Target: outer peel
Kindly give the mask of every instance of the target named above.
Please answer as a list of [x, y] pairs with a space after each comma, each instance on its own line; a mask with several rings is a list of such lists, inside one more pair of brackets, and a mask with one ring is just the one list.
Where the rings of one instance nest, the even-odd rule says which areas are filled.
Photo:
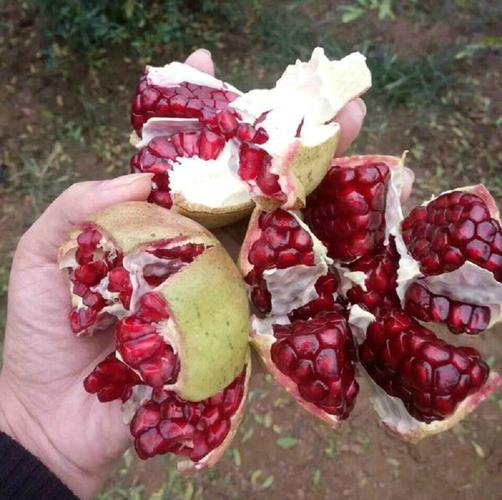
[[[244, 285], [235, 266], [221, 246], [209, 248], [193, 262], [168, 279], [159, 291], [167, 301], [171, 316], [175, 324], [174, 343], [181, 360], [180, 370], [176, 384], [179, 388], [178, 394], [184, 399], [191, 401], [199, 401], [218, 393], [231, 383], [242, 370], [248, 348], [247, 339], [249, 328], [249, 314], [248, 303]], [[173, 332], [168, 326], [165, 336], [171, 339]]]

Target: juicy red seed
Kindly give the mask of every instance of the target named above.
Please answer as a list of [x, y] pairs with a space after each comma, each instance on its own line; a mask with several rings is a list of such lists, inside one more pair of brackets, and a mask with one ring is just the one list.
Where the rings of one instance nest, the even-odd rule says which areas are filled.
[[261, 231], [258, 238], [251, 245], [248, 256], [248, 261], [254, 266], [252, 271], [246, 276], [246, 281], [252, 286], [251, 293], [251, 299], [255, 307], [260, 311], [265, 313], [270, 311], [270, 296], [262, 273], [267, 269], [278, 268], [282, 269], [301, 264], [311, 266], [315, 264], [312, 238], [306, 230], [301, 227], [297, 219], [290, 213], [281, 209], [268, 213], [262, 213], [258, 219], [258, 226]]
[[148, 80], [147, 75], [143, 75], [139, 82], [131, 110], [131, 121], [137, 133], [140, 137], [143, 124], [151, 117], [168, 117], [199, 118], [203, 123], [207, 114], [203, 112], [207, 109], [217, 110], [224, 108], [237, 97], [237, 93], [224, 89], [217, 89], [201, 85], [193, 84], [184, 82], [173, 87], [160, 87], [152, 85]]
[[306, 207], [303, 211], [306, 222], [319, 239], [325, 243], [330, 257], [347, 262], [352, 261], [360, 257], [382, 245], [385, 237], [385, 220], [386, 196], [390, 175], [389, 167], [382, 163], [377, 163], [370, 160], [365, 163], [351, 167], [339, 166], [334, 162], [323, 181], [308, 198]]
[[129, 272], [123, 267], [119, 266], [111, 269], [108, 275], [109, 279], [108, 290], [112, 292], [132, 292], [132, 287]]
[[202, 131], [200, 135], [199, 142], [199, 155], [202, 160], [213, 160], [217, 158], [224, 147], [226, 142], [224, 137], [216, 133], [209, 131]]
[[446, 324], [451, 331], [456, 334], [466, 333], [474, 335], [478, 334], [487, 329], [490, 323], [491, 312], [489, 307], [465, 303], [451, 299], [445, 296], [434, 294], [427, 289], [426, 286], [419, 282], [415, 282], [410, 285], [406, 291], [405, 298], [405, 310], [410, 314], [423, 321], [434, 321]]
[[228, 137], [232, 137], [236, 134], [238, 126], [238, 122], [235, 114], [227, 109], [221, 112], [217, 116], [217, 121], [220, 131]]
[[337, 312], [340, 308], [340, 306], [336, 300], [336, 294], [339, 283], [338, 276], [333, 273], [327, 273], [329, 274], [319, 277], [315, 285], [315, 288], [318, 294], [317, 298], [298, 308], [292, 311], [288, 316], [291, 321], [299, 319], [304, 319], [304, 320], [315, 317], [318, 313], [336, 310]]
[[454, 191], [440, 196], [419, 209], [413, 210], [403, 222], [403, 238], [411, 255], [419, 262], [422, 273], [426, 275], [438, 274], [452, 271], [460, 267], [468, 260], [492, 272], [498, 281], [502, 281], [502, 259], [496, 260], [500, 253], [498, 243], [502, 238], [502, 231], [499, 221], [492, 218], [484, 201], [476, 195], [459, 191]]
[[89, 287], [95, 286], [104, 278], [108, 271], [108, 267], [105, 261], [95, 261], [83, 265], [75, 269], [74, 274], [74, 278], [78, 281]]
[[132, 388], [142, 382], [137, 374], [125, 364], [116, 358], [115, 353], [111, 353], [95, 367], [91, 374], [88, 375], [84, 381], [84, 387], [86, 391], [93, 394], [97, 394], [98, 398], [101, 402], [106, 402], [119, 399], [124, 402], [128, 400], [132, 394]]
[[169, 318], [169, 314], [166, 302], [160, 295], [154, 292], [150, 292], [143, 295], [140, 300], [138, 309], [136, 313], [136, 316], [143, 321], [150, 323], [157, 323], [165, 319]]
[[[355, 364], [356, 356], [354, 343], [351, 332], [344, 317], [337, 311], [317, 315], [314, 319], [293, 321], [290, 325], [274, 325], [274, 334], [277, 339], [271, 347], [271, 358], [281, 372], [296, 382], [300, 396], [341, 419], [346, 418], [353, 408], [358, 391], [358, 386], [355, 380]], [[333, 404], [336, 398], [337, 404]]]
[[400, 301], [396, 291], [397, 287], [398, 255], [392, 238], [389, 245], [378, 252], [362, 257], [349, 265], [350, 270], [364, 272], [367, 276], [365, 282], [366, 291], [359, 285], [353, 286], [347, 293], [347, 297], [352, 304], [357, 304], [375, 314], [380, 315], [387, 311], [400, 307]]
[[135, 439], [135, 444], [138, 454], [141, 458], [148, 458], [158, 454], [169, 453], [189, 457], [192, 461], [197, 462], [221, 444], [228, 435], [232, 427], [231, 420], [241, 404], [244, 394], [245, 375], [243, 371], [229, 386], [218, 394], [208, 399], [198, 402], [192, 402], [181, 399], [175, 392], [164, 390], [155, 392], [152, 400], [143, 403], [137, 411], [131, 423], [131, 432]]
[[261, 171], [265, 169], [266, 162], [271, 158], [266, 151], [256, 146], [246, 143], [242, 143], [239, 150], [239, 167], [238, 172], [240, 177], [245, 181], [254, 180], [259, 176]]
[[359, 348], [359, 357], [367, 372], [389, 395], [400, 398], [412, 416], [417, 419], [426, 422], [447, 418], [467, 396], [480, 390], [488, 377], [489, 369], [485, 362], [481, 360], [478, 352], [471, 348], [456, 347], [443, 341], [403, 312], [394, 311], [378, 319], [369, 326], [366, 338]]
[[73, 332], [77, 334], [82, 332], [91, 327], [95, 322], [98, 314], [96, 309], [89, 308], [85, 307], [87, 308], [73, 309], [72, 310], [69, 317], [70, 321], [70, 325]]

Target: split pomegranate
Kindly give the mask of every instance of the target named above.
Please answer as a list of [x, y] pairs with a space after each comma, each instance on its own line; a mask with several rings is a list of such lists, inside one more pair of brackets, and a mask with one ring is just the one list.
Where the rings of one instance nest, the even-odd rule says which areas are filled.
[[[240, 264], [255, 311], [253, 322], [252, 342], [277, 380], [310, 412], [335, 425], [349, 414], [357, 394], [357, 383], [354, 378], [354, 349], [351, 327], [359, 346], [359, 356], [366, 374], [375, 382], [375, 406], [386, 425], [403, 438], [414, 441], [448, 428], [474, 408], [502, 383], [498, 374], [489, 374], [489, 368], [475, 349], [450, 346], [416, 320], [443, 322], [455, 333], [481, 333], [500, 318], [502, 300], [499, 287], [497, 261], [500, 225], [493, 198], [481, 187], [463, 189], [443, 195], [403, 217], [401, 201], [409, 195], [413, 176], [398, 158], [378, 155], [335, 159], [326, 177], [308, 199], [302, 214], [284, 210], [253, 214], [240, 256]], [[320, 337], [331, 329], [326, 319], [331, 316], [343, 323], [348, 318], [342, 350], [318, 361], [325, 347]], [[478, 225], [469, 237], [483, 239], [490, 247], [490, 253], [483, 261], [466, 250], [468, 242], [457, 243], [456, 236], [472, 218]], [[323, 376], [329, 365], [346, 376], [344, 387]], [[335, 394], [340, 405], [337, 411], [325, 401]], [[430, 269], [435, 254], [447, 266]], [[452, 266], [452, 254], [466, 254]], [[478, 290], [482, 282], [486, 289]]]
[[[103, 402], [119, 400], [124, 403], [124, 413], [135, 412], [131, 426], [138, 454], [144, 459], [159, 453], [171, 452], [191, 459], [179, 467], [194, 470], [209, 466], [219, 459], [230, 441], [241, 418], [250, 370], [247, 348], [249, 316], [246, 294], [237, 269], [218, 241], [206, 230], [194, 222], [162, 208], [148, 203], [132, 202], [112, 207], [92, 217], [71, 235], [70, 241], [60, 250], [60, 264], [69, 276], [73, 308], [69, 316], [73, 331], [78, 335], [103, 334], [103, 330], [115, 329], [116, 350], [100, 362], [84, 382], [85, 389]], [[154, 445], [144, 416], [153, 405], [162, 403], [164, 409]], [[175, 402], [179, 410], [171, 415], [167, 410], [167, 399]], [[171, 429], [181, 425], [186, 431], [175, 438]], [[218, 417], [203, 417], [210, 411], [222, 411]], [[189, 415], [204, 410], [196, 419]], [[188, 435], [186, 430], [193, 425], [193, 433]]]
[[340, 128], [335, 119], [337, 114], [347, 102], [365, 92], [371, 86], [371, 76], [362, 54], [354, 53], [339, 61], [329, 61], [321, 48], [314, 50], [309, 62], [300, 62], [288, 67], [272, 89], [250, 91], [244, 95], [228, 84], [176, 61], [161, 68], [148, 67], [140, 81], [132, 104], [131, 119], [135, 132], [132, 141], [140, 150], [131, 163], [133, 171], [155, 173], [150, 201], [188, 215], [211, 227], [227, 224], [246, 215], [252, 207], [252, 199], [264, 207], [299, 208], [304, 205], [306, 195], [312, 191], [324, 177], [336, 148]]

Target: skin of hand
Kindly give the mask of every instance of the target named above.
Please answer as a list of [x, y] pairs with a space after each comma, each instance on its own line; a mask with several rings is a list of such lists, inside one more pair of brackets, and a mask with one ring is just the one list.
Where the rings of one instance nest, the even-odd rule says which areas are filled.
[[[0, 375], [0, 430], [11, 436], [39, 459], [63, 481], [75, 494], [84, 499], [91, 498], [101, 489], [113, 466], [131, 443], [129, 428], [122, 422], [120, 402], [103, 404], [83, 390], [83, 380], [101, 360], [114, 349], [112, 334], [78, 339], [71, 332], [68, 317], [71, 305], [67, 282], [57, 265], [57, 249], [66, 241], [72, 228], [94, 213], [119, 202], [146, 200], [150, 192], [151, 174], [131, 174], [111, 180], [83, 182], [73, 185], [59, 196], [21, 238], [14, 256], [9, 285], [7, 322], [2, 371]], [[338, 155], [346, 149], [359, 133], [366, 110], [362, 99], [356, 99], [345, 107], [338, 116], [342, 132]], [[216, 232], [234, 258], [237, 256], [246, 226], [244, 222]], [[210, 53], [200, 48], [185, 61], [200, 70], [213, 74], [214, 68]]]

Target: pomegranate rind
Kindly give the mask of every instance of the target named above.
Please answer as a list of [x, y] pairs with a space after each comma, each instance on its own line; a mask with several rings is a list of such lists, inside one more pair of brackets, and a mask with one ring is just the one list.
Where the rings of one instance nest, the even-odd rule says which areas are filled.
[[[315, 146], [307, 146], [300, 144], [296, 147], [291, 147], [291, 153], [288, 158], [288, 169], [290, 174], [288, 177], [288, 191], [295, 193], [295, 197], [282, 206], [291, 210], [296, 210], [305, 206], [306, 196], [312, 192], [320, 183], [326, 174], [329, 168], [338, 144], [340, 132], [338, 127], [330, 138], [324, 142]], [[259, 208], [263, 210], [272, 210], [280, 204], [275, 200], [262, 196], [255, 196], [254, 200]]]
[[249, 388], [249, 383], [252, 371], [251, 362], [251, 357], [248, 350], [246, 361], [246, 371], [244, 383], [244, 392], [239, 407], [230, 419], [231, 429], [221, 444], [200, 460], [196, 462], [188, 460], [181, 461], [177, 463], [177, 470], [181, 473], [187, 475], [193, 474], [199, 471], [213, 467], [218, 462], [222, 459], [225, 452], [229, 447], [238, 431], [241, 422], [244, 416]]
[[302, 398], [294, 381], [282, 373], [271, 359], [271, 347], [277, 339], [271, 334], [258, 333], [253, 327], [251, 334], [251, 344], [269, 372], [273, 377], [304, 410], [325, 423], [333, 429], [339, 428], [341, 421], [336, 415], [330, 414]]
[[159, 291], [166, 300], [175, 328], [170, 327], [169, 323], [161, 329], [163, 334], [176, 349], [181, 361], [179, 374], [175, 387], [176, 392], [184, 399], [190, 401], [199, 401], [215, 395], [229, 385], [243, 369], [248, 349], [249, 321], [249, 307], [244, 283], [237, 268], [225, 250], [219, 245], [208, 249], [180, 271], [168, 278]]
[[180, 192], [173, 195], [173, 205], [172, 209], [178, 213], [191, 219], [196, 221], [200, 224], [209, 229], [226, 226], [245, 218], [253, 211], [254, 203], [251, 199], [246, 203], [236, 205], [224, 206], [220, 208], [208, 207], [204, 205], [191, 203], [186, 200]]
[[[199, 243], [207, 245], [219, 245], [218, 240], [208, 231], [196, 222], [153, 204], [142, 202], [125, 202], [111, 207], [99, 213], [90, 216], [83, 225], [90, 223], [100, 227], [107, 236], [126, 254], [130, 253], [140, 246], [163, 240], [189, 239], [191, 243]], [[69, 240], [60, 249], [58, 258], [61, 264], [66, 258], [69, 252], [73, 251], [77, 246], [77, 238], [81, 230], [77, 228], [71, 232]]]
[[389, 431], [400, 439], [412, 443], [417, 443], [423, 439], [450, 429], [478, 407], [482, 402], [502, 386], [502, 378], [498, 373], [492, 372], [481, 390], [469, 396], [459, 404], [454, 413], [446, 419], [432, 422], [428, 424], [415, 419], [408, 413], [402, 401], [398, 398], [389, 395], [373, 381], [360, 364], [361, 371], [369, 381], [373, 392], [371, 399], [373, 406], [383, 424]]

